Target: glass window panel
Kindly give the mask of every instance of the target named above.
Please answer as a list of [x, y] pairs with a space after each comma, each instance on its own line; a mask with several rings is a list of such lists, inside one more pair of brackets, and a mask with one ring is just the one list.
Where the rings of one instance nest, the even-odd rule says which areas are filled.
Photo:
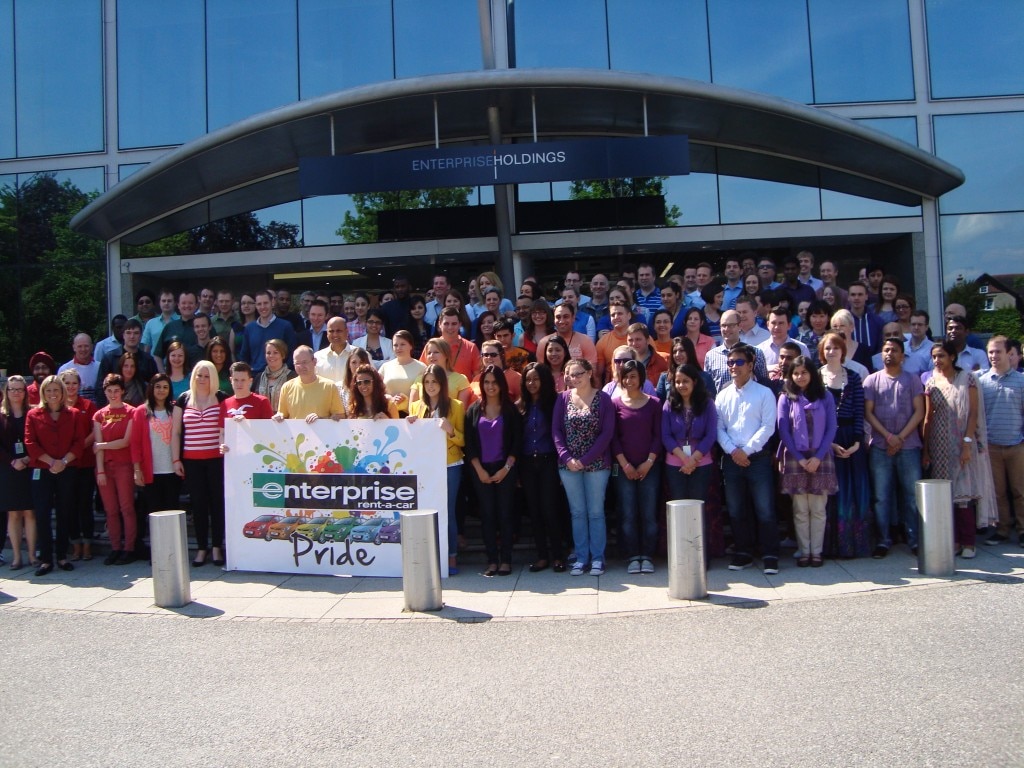
[[823, 219], [834, 219], [873, 218], [921, 216], [921, 206], [913, 206], [909, 207], [896, 204], [823, 189], [821, 193]]
[[[295, 245], [302, 246], [302, 209], [300, 201], [293, 201], [258, 210], [253, 212], [259, 222], [265, 228], [272, 224], [293, 226]], [[278, 237], [278, 243], [276, 247], [288, 247], [292, 234], [282, 232]]]
[[0, 0], [0, 158], [11, 158], [16, 157], [15, 94], [14, 39], [13, 16], [13, 0]]
[[104, 149], [101, 4], [93, 0], [65, 0], [65, 2], [22, 2], [18, 4], [15, 29], [15, 47], [17, 81], [16, 99], [19, 157], [97, 151]]
[[670, 4], [659, 0], [608, 0], [607, 6], [611, 69], [671, 75], [706, 81], [710, 80], [710, 60], [708, 47], [706, 6], [704, 0], [682, 0]]
[[395, 76], [401, 78], [440, 73], [478, 70], [482, 65], [478, 3], [474, 0], [394, 0]]
[[[104, 169], [100, 167], [90, 167], [92, 168], [70, 169], [46, 172], [45, 175], [53, 176], [58, 183], [70, 182], [81, 191], [85, 193], [102, 193], [104, 189]], [[36, 174], [18, 174], [19, 185], [28, 183]]]
[[1024, 210], [1024, 132], [1024, 112], [968, 115], [938, 116], [934, 118], [935, 154], [964, 171], [967, 180], [962, 186], [944, 195], [940, 200], [941, 213], [961, 213], [991, 211]]
[[310, 198], [302, 201], [303, 223], [303, 245], [312, 246], [345, 243], [344, 238], [336, 232], [343, 223], [345, 212], [356, 213], [350, 195], [333, 195]]
[[1019, 274], [1024, 260], [1024, 213], [1007, 213], [951, 215], [940, 216], [940, 228], [944, 281], [948, 287], [961, 275], [967, 280], [976, 279], [981, 273], [998, 274]]
[[149, 164], [143, 163], [139, 163], [137, 164], [123, 164], [118, 166], [118, 180], [123, 181], [138, 171], [146, 167]]
[[810, 55], [805, 0], [777, 0], [753, 3], [748, 0], [708, 0], [713, 82], [775, 95], [808, 104], [812, 99]]
[[536, 183], [528, 183], [518, 184], [518, 194], [517, 199], [521, 202], [546, 202], [552, 200], [552, 192], [550, 182], [540, 182]]
[[723, 224], [758, 222], [809, 220], [820, 219], [819, 189], [741, 177], [719, 176], [719, 191], [721, 203], [721, 220]]
[[544, 67], [586, 67], [604, 69], [609, 67], [605, 5], [603, 0], [516, 0], [514, 7], [515, 66], [521, 68]]
[[906, 0], [858, 0], [854, 11], [847, 0], [810, 0], [809, 11], [815, 102], [822, 103], [877, 101], [909, 99], [914, 98], [908, 7]]
[[367, 83], [390, 80], [394, 77], [394, 60], [391, 0], [350, 0], [340, 3], [336, 0], [302, 0], [299, 6], [300, 97], [306, 99]]
[[203, 0], [178, 0], [174, 4], [155, 0], [121, 0], [118, 5], [118, 108], [119, 146], [124, 148], [181, 144], [206, 132], [206, 59]]
[[3, 192], [7, 190], [13, 190], [17, 184], [17, 175], [13, 174], [5, 174], [7, 175], [0, 174], [0, 192]]
[[294, 3], [282, 3], [277, 0], [218, 0], [207, 4], [208, 86], [209, 131], [219, 128], [249, 116], [295, 101], [298, 96], [296, 9]]
[[716, 174], [692, 173], [685, 176], [673, 176], [666, 178], [664, 186], [667, 207], [678, 206], [680, 213], [678, 224], [682, 226], [693, 226], [719, 223], [718, 191]]
[[856, 122], [888, 134], [913, 146], [919, 146], [917, 132], [917, 120], [913, 117], [904, 117], [900, 118], [875, 118], [857, 119]]
[[1024, 16], [1020, 0], [925, 0], [927, 24], [932, 98], [1023, 94], [1024, 90]]

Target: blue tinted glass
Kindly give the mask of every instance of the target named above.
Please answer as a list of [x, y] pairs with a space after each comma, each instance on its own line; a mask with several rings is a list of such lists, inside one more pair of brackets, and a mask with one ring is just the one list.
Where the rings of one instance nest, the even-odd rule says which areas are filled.
[[708, 0], [713, 82], [770, 94], [805, 103], [812, 101], [811, 72], [805, 0], [773, 0], [769, 2], [751, 2], [747, 0]]
[[0, 174], [0, 192], [13, 189], [17, 183], [17, 176], [14, 174]]
[[609, 65], [605, 6], [603, 0], [516, 0], [514, 7], [515, 66], [519, 68], [552, 67], [585, 67], [607, 69]]
[[917, 120], [913, 117], [902, 117], [900, 118], [870, 118], [858, 119], [854, 122], [873, 128], [903, 141], [913, 146], [919, 146], [917, 134]]
[[755, 179], [726, 176], [719, 176], [719, 191], [721, 202], [721, 220], [723, 224], [755, 222], [814, 220], [820, 219], [819, 189]]
[[[91, 168], [71, 169], [45, 172], [50, 175], [59, 183], [70, 182], [81, 191], [87, 193], [102, 193], [104, 189], [104, 169], [100, 166]], [[18, 184], [29, 183], [36, 174], [18, 174]]]
[[155, 0], [120, 0], [118, 7], [118, 106], [119, 146], [124, 148], [181, 144], [206, 132], [204, 0], [178, 0], [172, 4]]
[[10, 158], [16, 156], [15, 103], [15, 85], [13, 15], [13, 0], [0, 0], [0, 158]]
[[477, 70], [482, 67], [482, 57], [478, 3], [474, 0], [394, 0], [395, 76], [399, 78], [441, 73]]
[[708, 48], [706, 8], [704, 0], [682, 0], [670, 4], [659, 0], [608, 0], [607, 6], [611, 69], [672, 75], [710, 82], [710, 61]]
[[118, 166], [118, 180], [123, 181], [138, 171], [146, 167], [147, 163], [140, 163], [136, 164], [123, 164]]
[[103, 150], [103, 102], [101, 4], [93, 0], [66, 0], [60, 3], [46, 2], [22, 2], [18, 4], [15, 31], [17, 91], [18, 156], [31, 156]]
[[946, 286], [952, 285], [960, 275], [971, 281], [983, 273], [995, 274], [1020, 274], [1024, 252], [1021, 246], [1024, 241], [1024, 213], [1002, 213], [940, 216], [940, 228], [944, 281]]
[[356, 214], [350, 195], [345, 195], [314, 197], [302, 201], [302, 228], [304, 245], [310, 246], [345, 243], [345, 241], [337, 231], [343, 222], [346, 211]]
[[517, 199], [521, 202], [546, 202], [552, 200], [552, 192], [550, 182], [540, 182], [536, 183], [525, 183], [517, 185], [518, 189]]
[[302, 0], [299, 6], [300, 74], [300, 96], [305, 99], [366, 83], [390, 80], [394, 75], [394, 66], [391, 5], [390, 0], [350, 0], [340, 3], [336, 0]]
[[[272, 224], [294, 225], [293, 238], [298, 241], [294, 245], [302, 246], [302, 210], [300, 201], [294, 201], [258, 210], [253, 212], [261, 225], [266, 227]], [[279, 246], [286, 247], [291, 243], [283, 242], [283, 238], [279, 238]]]
[[667, 207], [677, 206], [680, 211], [678, 226], [693, 226], [719, 223], [718, 191], [716, 174], [692, 173], [685, 176], [673, 176], [666, 179], [664, 185], [664, 191]]
[[925, 0], [928, 33], [931, 85], [932, 98], [1024, 94], [1024, 10], [1019, 0]]
[[914, 98], [907, 0], [860, 0], [853, 6], [846, 0], [810, 0], [809, 17], [813, 60], [814, 100], [819, 103], [882, 101]]
[[989, 211], [1024, 210], [1024, 125], [1024, 112], [971, 115], [939, 116], [934, 117], [935, 155], [962, 169], [966, 177], [965, 184], [940, 198], [941, 213], [963, 213]]
[[207, 3], [208, 87], [209, 131], [255, 114], [295, 101], [298, 95], [296, 11], [295, 3], [283, 3], [278, 0], [219, 0]]

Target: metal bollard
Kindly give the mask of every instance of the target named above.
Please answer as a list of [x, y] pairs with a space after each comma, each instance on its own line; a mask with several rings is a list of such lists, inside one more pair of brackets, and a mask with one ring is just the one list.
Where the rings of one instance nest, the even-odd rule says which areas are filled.
[[169, 608], [181, 607], [191, 602], [187, 539], [186, 532], [186, 513], [182, 510], [168, 510], [149, 513], [149, 518], [155, 603], [158, 607]]
[[438, 514], [436, 510], [415, 510], [401, 513], [401, 537], [403, 589], [405, 602], [404, 612], [438, 611], [443, 608], [439, 559], [438, 526]]
[[919, 512], [919, 538], [918, 561], [919, 573], [930, 576], [952, 576], [955, 572], [955, 562], [953, 528], [952, 484], [950, 480], [930, 479], [916, 482], [916, 499]]
[[669, 576], [669, 596], [674, 599], [702, 599], [708, 597], [706, 570], [705, 545], [703, 518], [703, 502], [698, 500], [673, 500], [667, 502], [668, 560]]

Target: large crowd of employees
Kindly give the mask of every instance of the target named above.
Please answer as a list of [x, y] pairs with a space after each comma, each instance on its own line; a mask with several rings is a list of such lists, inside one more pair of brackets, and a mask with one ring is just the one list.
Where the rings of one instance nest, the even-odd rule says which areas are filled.
[[575, 270], [550, 292], [530, 278], [508, 295], [495, 272], [483, 272], [461, 290], [439, 273], [425, 294], [414, 294], [406, 277], [396, 277], [390, 290], [368, 293], [301, 293], [296, 307], [288, 290], [138, 292], [135, 316], [114, 316], [110, 336], [94, 344], [85, 333], [73, 338], [73, 357], [61, 366], [44, 350], [32, 356], [27, 374], [7, 378], [0, 410], [0, 490], [16, 570], [32, 564], [39, 576], [92, 558], [95, 492], [102, 501], [111, 550], [105, 564], [125, 564], [144, 554], [145, 512], [177, 508], [183, 483], [189, 497], [197, 545], [193, 566], [225, 563], [223, 425], [226, 419], [428, 419], [446, 433], [450, 572], [455, 575], [467, 511], [479, 514], [487, 577], [509, 575], [521, 509], [529, 514], [537, 556], [528, 569], [602, 575], [610, 527], [628, 574], [649, 574], [664, 547], [662, 503], [666, 499], [703, 499], [707, 559], [726, 556], [733, 571], [761, 562], [765, 573], [778, 573], [782, 548], [794, 545], [797, 567], [821, 567], [824, 558], [884, 557], [899, 540], [915, 551], [919, 534], [914, 482], [926, 476], [951, 480], [956, 554], [974, 558], [977, 535], [992, 527], [987, 545], [1024, 537], [1024, 385], [1018, 340], [995, 336], [981, 350], [960, 305], [947, 306], [940, 333], [933, 340], [929, 317], [891, 275], [872, 265], [841, 287], [837, 265], [803, 251], [781, 264], [752, 252], [726, 260], [720, 276], [705, 262], [658, 282], [652, 264], [624, 265], [616, 283], [596, 273], [586, 295]]

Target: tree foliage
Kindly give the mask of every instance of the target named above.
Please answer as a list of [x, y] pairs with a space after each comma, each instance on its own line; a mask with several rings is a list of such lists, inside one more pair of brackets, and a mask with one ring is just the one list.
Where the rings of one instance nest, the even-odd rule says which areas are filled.
[[263, 226], [253, 212], [232, 216], [194, 228], [188, 233], [187, 253], [212, 253], [297, 247], [302, 244], [299, 238], [299, 229], [298, 225], [272, 221]]
[[57, 182], [53, 175], [40, 174], [26, 183], [0, 190], [0, 266], [5, 278], [0, 284], [0, 365], [15, 371], [24, 371], [30, 353], [44, 348], [58, 359], [70, 357], [70, 340], [75, 333], [85, 331], [95, 336], [106, 333], [105, 306], [106, 302], [104, 246], [101, 242], [72, 233], [68, 227], [69, 220], [94, 197], [81, 191], [70, 182]]
[[342, 224], [335, 232], [348, 243], [372, 243], [378, 241], [377, 213], [381, 211], [460, 207], [468, 205], [469, 197], [472, 187], [409, 190], [394, 192], [381, 192], [359, 193], [351, 195], [355, 211], [346, 211]]
[[967, 317], [970, 327], [974, 328], [984, 306], [984, 299], [978, 292], [978, 285], [974, 282], [967, 282], [961, 280], [948, 289], [945, 294], [944, 307], [954, 302], [963, 305], [967, 311]]
[[982, 333], [990, 333], [994, 335], [1004, 335], [1010, 338], [1022, 338], [1022, 327], [1021, 316], [1015, 307], [1004, 307], [991, 311], [984, 311], [980, 313], [973, 329]]
[[[666, 176], [642, 178], [637, 177], [597, 180], [573, 181], [570, 187], [570, 199], [578, 200], [652, 196], [663, 196]], [[677, 205], [666, 205], [666, 226], [678, 226], [682, 213]]]

